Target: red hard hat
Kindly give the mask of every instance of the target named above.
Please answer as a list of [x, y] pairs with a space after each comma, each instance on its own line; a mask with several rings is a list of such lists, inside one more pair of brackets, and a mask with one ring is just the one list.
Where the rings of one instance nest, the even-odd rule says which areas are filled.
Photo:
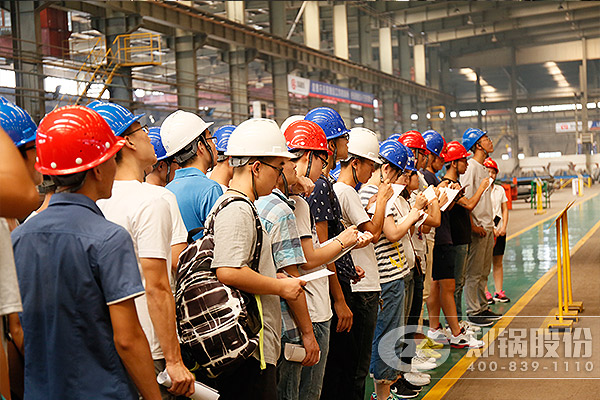
[[470, 155], [465, 148], [460, 142], [456, 141], [452, 141], [447, 144], [446, 149], [442, 154], [445, 163], [468, 157]]
[[289, 150], [300, 149], [304, 150], [325, 151], [330, 155], [333, 153], [328, 149], [326, 136], [323, 130], [319, 125], [312, 121], [306, 120], [299, 120], [290, 124], [286, 129], [284, 133], [286, 144]]
[[497, 164], [494, 160], [489, 157], [485, 159], [483, 164], [485, 167], [494, 169], [497, 172], [499, 172], [499, 169]]
[[95, 111], [89, 108], [75, 105], [58, 108], [46, 115], [39, 124], [36, 141], [37, 153], [36, 169], [43, 174], [50, 175], [64, 175], [86, 171], [105, 162], [117, 153], [125, 143], [125, 139], [116, 137], [106, 121]]
[[422, 150], [426, 153], [430, 152], [427, 150], [426, 143], [420, 132], [414, 130], [410, 130], [401, 135], [398, 140], [407, 147], [414, 149], [418, 149]]

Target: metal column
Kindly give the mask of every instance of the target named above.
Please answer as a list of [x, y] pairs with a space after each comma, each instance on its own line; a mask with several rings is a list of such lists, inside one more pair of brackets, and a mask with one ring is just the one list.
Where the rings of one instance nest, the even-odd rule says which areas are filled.
[[478, 129], [483, 129], [481, 111], [482, 113], [481, 92], [480, 74], [480, 70], [478, 67], [476, 70], [476, 78], [475, 87], [476, 91], [477, 113], [477, 125]]
[[[400, 69], [400, 74], [402, 78], [409, 80], [411, 79], [411, 50], [409, 44], [409, 38], [406, 32], [399, 31], [398, 36], [399, 53]], [[412, 100], [410, 95], [402, 95], [401, 100], [402, 101], [401, 108], [401, 119], [402, 123], [401, 130], [406, 131], [410, 130], [411, 128]]]
[[[373, 54], [371, 36], [371, 17], [365, 14], [359, 13], [359, 33], [360, 64], [373, 67]], [[372, 129], [376, 126], [374, 122], [374, 109], [370, 107], [362, 107], [362, 116], [364, 120], [363, 126]], [[373, 93], [374, 88], [372, 84], [361, 82], [361, 90], [365, 92]]]
[[38, 6], [40, 1], [10, 1], [13, 44], [14, 66], [16, 85], [15, 93], [16, 97], [16, 104], [28, 111], [34, 120], [38, 123], [46, 113], [44, 97], [45, 93], [43, 82], [44, 75], [41, 54], [41, 31]]
[[[286, 60], [271, 57], [271, 69], [273, 84], [273, 96], [275, 116], [276, 121], [280, 124], [290, 115], [288, 90], [287, 85], [287, 79], [288, 69]], [[285, 2], [274, 1], [269, 3], [270, 7], [270, 19], [271, 33], [281, 37], [286, 37], [286, 17]]]
[[518, 167], [519, 163], [519, 157], [518, 159], [519, 149], [519, 138], [518, 119], [517, 115], [516, 110], [518, 104], [517, 91], [517, 78], [516, 55], [516, 50], [514, 46], [512, 49], [511, 74], [510, 76], [511, 80], [510, 84], [511, 94], [511, 101], [512, 99], [510, 117], [512, 136], [511, 145], [512, 149], [512, 154], [515, 160], [515, 167]]
[[[421, 85], [426, 85], [427, 76], [426, 74], [427, 62], [425, 52], [425, 44], [415, 44], [413, 48], [415, 77], [415, 82]], [[428, 123], [426, 115], [427, 113], [427, 103], [425, 99], [417, 98], [419, 120], [417, 122], [417, 126], [420, 131], [423, 131], [427, 129]]]

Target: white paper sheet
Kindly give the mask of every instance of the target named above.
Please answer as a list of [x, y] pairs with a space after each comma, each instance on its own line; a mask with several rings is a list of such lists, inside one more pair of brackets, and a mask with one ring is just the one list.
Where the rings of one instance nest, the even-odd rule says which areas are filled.
[[[405, 185], [395, 184], [391, 184], [392, 190], [393, 188], [393, 193], [392, 195], [386, 204], [385, 215], [387, 215], [391, 214], [392, 207], [394, 207], [394, 203], [405, 187]], [[370, 214], [374, 214], [376, 209], [376, 205], [374, 202], [369, 209], [366, 211]]]
[[439, 190], [443, 189], [446, 194], [448, 199], [446, 203], [440, 207], [440, 211], [445, 211], [450, 205], [460, 191], [460, 190], [453, 189], [449, 188], [442, 188]]
[[436, 198], [436, 196], [433, 185], [430, 185], [424, 192], [423, 190], [423, 194], [429, 202]]
[[297, 278], [307, 282], [318, 279], [326, 277], [334, 274], [333, 272], [327, 269], [321, 269], [321, 270], [303, 275]]

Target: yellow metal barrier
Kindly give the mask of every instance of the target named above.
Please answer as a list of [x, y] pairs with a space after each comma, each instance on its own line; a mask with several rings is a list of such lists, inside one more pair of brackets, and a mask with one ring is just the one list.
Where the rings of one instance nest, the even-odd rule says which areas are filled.
[[543, 208], [543, 197], [542, 188], [543, 184], [541, 180], [540, 179], [536, 179], [536, 203], [537, 209], [535, 213], [537, 215], [543, 214], [546, 212]]
[[557, 253], [557, 269], [558, 291], [558, 307], [555, 313], [556, 321], [553, 321], [548, 324], [548, 329], [571, 329], [574, 321], [578, 321], [578, 314], [583, 311], [583, 303], [573, 301], [571, 276], [570, 251], [568, 233], [568, 225], [567, 210], [575, 203], [572, 200], [559, 215], [555, 221], [556, 231]]

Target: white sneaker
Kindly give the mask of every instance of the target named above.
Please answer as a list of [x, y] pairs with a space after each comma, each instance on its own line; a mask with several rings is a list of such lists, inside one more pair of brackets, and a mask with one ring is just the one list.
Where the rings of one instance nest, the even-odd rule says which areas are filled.
[[447, 344], [448, 344], [448, 338], [446, 330], [439, 325], [437, 329], [431, 328], [428, 329], [427, 333], [427, 337], [434, 341], [438, 343]]
[[474, 334], [470, 334], [462, 328], [461, 331], [457, 336], [452, 335], [450, 339], [450, 343], [451, 347], [456, 348], [467, 348], [465, 347], [474, 348], [479, 348], [483, 347], [485, 343], [481, 340], [477, 340], [474, 336]]
[[406, 373], [403, 375], [406, 380], [413, 385], [422, 386], [428, 385], [430, 382], [430, 378], [428, 374], [421, 373], [417, 371], [418, 372], [412, 372]]
[[459, 325], [463, 328], [468, 331], [473, 331], [471, 332], [477, 333], [481, 332], [481, 327], [471, 324], [469, 321], [465, 320], [461, 320], [460, 322], [459, 320]]
[[430, 370], [436, 368], [437, 366], [434, 358], [427, 358], [423, 357], [417, 355], [417, 356], [413, 357], [411, 361], [411, 366], [419, 370]]

